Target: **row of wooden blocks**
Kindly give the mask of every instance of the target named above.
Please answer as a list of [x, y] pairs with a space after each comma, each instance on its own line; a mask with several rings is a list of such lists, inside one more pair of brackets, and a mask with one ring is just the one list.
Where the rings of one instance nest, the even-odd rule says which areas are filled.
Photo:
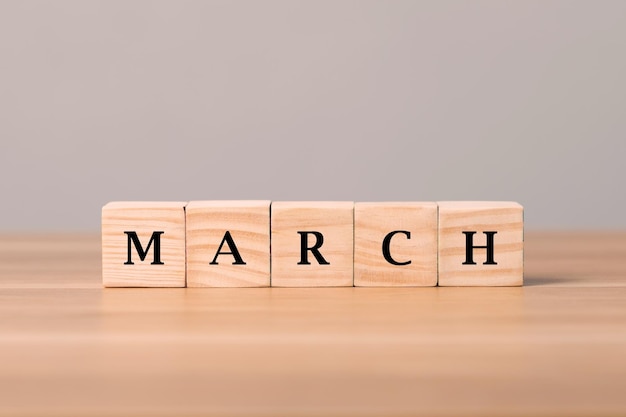
[[374, 203], [334, 202], [206, 201], [186, 202], [111, 202], [102, 208], [102, 242], [103, 286], [108, 287], [223, 287], [432, 286], [518, 286], [523, 284], [523, 207], [516, 202], [387, 202]]

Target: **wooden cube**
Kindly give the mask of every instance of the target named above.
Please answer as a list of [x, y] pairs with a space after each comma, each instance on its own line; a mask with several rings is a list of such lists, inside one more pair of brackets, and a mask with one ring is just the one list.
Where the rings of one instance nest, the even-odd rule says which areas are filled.
[[511, 202], [439, 202], [439, 286], [523, 286], [523, 207], [517, 203]]
[[187, 272], [187, 287], [268, 287], [270, 283], [270, 201], [192, 201], [186, 206]]
[[310, 287], [353, 286], [353, 224], [354, 202], [273, 202], [271, 208], [271, 250], [272, 286], [289, 287]]
[[185, 287], [185, 272], [186, 268], [185, 249], [185, 202], [110, 202], [102, 208], [102, 263], [103, 285], [107, 287]]
[[365, 286], [396, 287], [403, 286], [437, 286], [437, 204], [433, 202], [420, 203], [416, 202], [382, 202], [380, 203], [355, 203], [355, 243], [354, 266], [354, 286]]

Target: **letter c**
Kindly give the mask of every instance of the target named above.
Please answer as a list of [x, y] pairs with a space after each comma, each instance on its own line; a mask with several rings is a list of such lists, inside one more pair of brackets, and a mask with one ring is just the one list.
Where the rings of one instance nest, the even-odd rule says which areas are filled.
[[411, 233], [408, 231], [397, 230], [399, 231], [393, 231], [387, 234], [383, 240], [382, 246], [382, 250], [385, 260], [391, 264], [396, 265], [409, 265], [413, 261], [409, 260], [404, 262], [399, 262], [395, 260], [391, 257], [390, 250], [390, 243], [393, 236], [397, 234], [404, 234], [409, 240], [411, 237]]

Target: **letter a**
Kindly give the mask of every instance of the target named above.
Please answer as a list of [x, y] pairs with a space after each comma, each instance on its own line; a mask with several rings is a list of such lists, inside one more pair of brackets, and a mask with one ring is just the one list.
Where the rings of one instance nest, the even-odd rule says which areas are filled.
[[[218, 248], [218, 250], [213, 259], [209, 264], [212, 265], [218, 265], [217, 257], [222, 254], [228, 254], [233, 256], [235, 260], [232, 264], [235, 265], [246, 265], [241, 256], [239, 252], [229, 231], [226, 232]], [[222, 248], [225, 242], [226, 242], [231, 252], [221, 252]]]

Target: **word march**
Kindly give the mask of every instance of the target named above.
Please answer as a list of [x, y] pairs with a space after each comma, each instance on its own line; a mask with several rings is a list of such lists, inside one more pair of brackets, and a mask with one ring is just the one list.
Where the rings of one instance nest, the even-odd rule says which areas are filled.
[[192, 201], [188, 202], [111, 202], [102, 207], [102, 254], [103, 286], [108, 287], [271, 287], [407, 286], [523, 286], [523, 206], [513, 202], [281, 202], [259, 201]]

